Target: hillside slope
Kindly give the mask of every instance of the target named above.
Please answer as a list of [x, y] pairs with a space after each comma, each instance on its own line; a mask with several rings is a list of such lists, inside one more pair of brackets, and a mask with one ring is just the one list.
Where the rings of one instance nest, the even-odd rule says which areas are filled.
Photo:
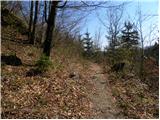
[[[90, 118], [90, 102], [86, 94], [87, 87], [89, 86], [91, 87], [86, 78], [87, 69], [81, 64], [71, 62], [71, 60], [63, 60], [61, 56], [56, 56], [54, 53], [53, 63], [53, 67], [46, 73], [42, 75], [34, 76], [30, 77], [26, 77], [26, 72], [35, 67], [34, 65], [40, 56], [40, 50], [32, 46], [28, 45], [19, 44], [15, 42], [7, 41], [2, 43], [2, 53], [6, 55], [15, 53], [22, 61], [23, 65], [21, 66], [2, 65], [2, 118]], [[76, 72], [76, 75], [74, 77], [70, 77], [71, 72]]]
[[[100, 67], [94, 63], [88, 61], [78, 57], [74, 58], [70, 58], [69, 54], [65, 52], [61, 53], [55, 50], [52, 55], [52, 60], [53, 66], [48, 72], [41, 75], [28, 77], [26, 74], [29, 70], [35, 67], [36, 62], [40, 56], [41, 50], [30, 45], [22, 44], [10, 41], [2, 42], [2, 54], [5, 55], [16, 54], [21, 59], [23, 64], [20, 66], [2, 65], [2, 118], [117, 118], [117, 113], [110, 111], [115, 111], [114, 104], [112, 101], [112, 97], [108, 87], [102, 89], [100, 88], [105, 86], [105, 83], [99, 83], [107, 80], [103, 75], [98, 77], [98, 72], [101, 72]], [[96, 108], [97, 104], [101, 109]], [[95, 99], [98, 97], [97, 102]], [[93, 67], [96, 65], [98, 67]], [[73, 77], [71, 75], [74, 73]]]
[[[146, 118], [151, 119], [159, 117], [158, 98], [158, 92], [157, 79], [155, 79], [156, 83], [150, 86], [155, 87], [155, 93], [150, 90], [151, 87], [140, 80], [135, 74], [119, 72], [119, 73], [109, 72], [104, 73], [103, 68], [107, 68], [107, 72], [109, 67], [102, 65], [104, 61], [100, 65], [93, 62], [95, 60], [89, 60], [83, 57], [83, 50], [78, 42], [70, 39], [58, 41], [54, 41], [54, 45], [52, 50], [50, 59], [52, 63], [49, 67], [49, 70], [40, 74], [30, 74], [37, 66], [36, 64], [42, 55], [42, 48], [38, 48], [32, 45], [27, 44], [23, 40], [27, 41], [26, 31], [26, 27], [23, 26], [21, 20], [13, 15], [9, 14], [3, 14], [3, 23], [2, 37], [5, 33], [4, 29], [11, 31], [15, 29], [17, 33], [22, 37], [18, 42], [17, 37], [11, 38], [14, 40], [9, 40], [4, 37], [2, 39], [1, 50], [1, 56], [16, 56], [22, 61], [22, 65], [17, 66], [9, 65], [2, 63], [1, 78], [1, 97], [2, 95], [1, 104], [2, 110], [1, 114], [2, 118], [10, 119], [13, 118], [21, 118], [25, 119], [34, 118], [40, 119], [51, 118], [96, 118], [100, 119], [117, 118]], [[156, 73], [156, 77], [159, 78], [158, 73], [158, 66], [152, 73]], [[152, 64], [147, 64], [149, 70]], [[7, 60], [11, 63], [15, 61]], [[12, 22], [12, 17], [15, 18]], [[13, 29], [11, 27], [13, 23]], [[18, 30], [23, 31], [22, 33]]]

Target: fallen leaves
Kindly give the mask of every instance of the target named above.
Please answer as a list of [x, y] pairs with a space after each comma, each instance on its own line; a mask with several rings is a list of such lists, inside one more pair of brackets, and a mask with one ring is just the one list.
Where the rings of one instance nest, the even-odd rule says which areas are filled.
[[87, 85], [89, 85], [87, 82], [87, 77], [83, 76], [78, 80], [78, 81], [68, 77], [66, 77], [70, 74], [66, 71], [61, 71], [57, 72], [53, 71], [48, 74], [43, 76], [39, 76], [27, 77], [23, 74], [27, 69], [28, 71], [28, 67], [24, 66], [19, 67], [7, 66], [3, 66], [4, 68], [2, 71], [2, 118], [28, 118], [26, 119], [33, 118], [88, 118], [91, 114], [91, 104], [87, 96]]
[[[153, 119], [158, 118], [159, 114], [158, 105], [158, 98], [152, 96], [156, 96], [156, 93], [149, 91], [149, 87], [138, 79], [134, 77], [127, 80], [128, 79], [123, 78], [117, 80], [115, 76], [111, 76], [110, 74], [110, 81], [111, 79], [110, 85], [112, 89], [113, 96], [116, 98], [117, 104], [122, 110], [121, 112], [122, 112], [125, 117], [125, 118], [129, 118], [145, 119]], [[112, 82], [113, 81], [115, 82]]]

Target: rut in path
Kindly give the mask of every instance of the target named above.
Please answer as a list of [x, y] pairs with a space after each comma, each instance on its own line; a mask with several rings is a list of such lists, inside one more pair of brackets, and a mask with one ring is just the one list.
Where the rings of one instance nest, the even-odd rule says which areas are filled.
[[93, 111], [97, 114], [93, 116], [93, 118], [100, 119], [110, 119], [108, 118], [112, 119], [121, 118], [119, 114], [119, 111], [114, 102], [114, 98], [112, 97], [111, 90], [109, 88], [109, 84], [108, 86], [107, 81], [108, 79], [106, 74], [105, 76], [102, 72], [102, 70], [100, 66], [96, 64], [91, 64], [90, 68], [91, 70], [91, 77], [90, 81], [94, 86], [96, 90], [95, 89], [94, 93], [90, 93], [89, 96], [93, 104], [93, 109], [92, 107]]

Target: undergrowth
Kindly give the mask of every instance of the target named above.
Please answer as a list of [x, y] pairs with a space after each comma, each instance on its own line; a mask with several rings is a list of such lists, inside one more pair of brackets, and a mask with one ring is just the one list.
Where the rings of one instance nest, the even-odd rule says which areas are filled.
[[120, 76], [114, 74], [110, 74], [109, 80], [110, 78], [109, 84], [110, 84], [113, 96], [116, 98], [117, 104], [121, 109], [121, 111], [125, 117], [126, 118], [139, 119], [143, 118], [148, 119], [158, 118], [159, 114], [158, 109], [158, 99], [156, 94], [150, 92], [148, 86], [140, 81], [137, 77], [133, 76], [126, 75], [122, 77], [118, 77]]
[[36, 68], [38, 71], [45, 72], [52, 66], [52, 63], [48, 56], [47, 56], [43, 54], [40, 58], [36, 63], [37, 68]]

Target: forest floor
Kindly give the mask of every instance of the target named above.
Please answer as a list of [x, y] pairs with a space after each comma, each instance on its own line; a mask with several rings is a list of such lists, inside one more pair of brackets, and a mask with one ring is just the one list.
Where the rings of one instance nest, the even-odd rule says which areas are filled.
[[31, 45], [23, 44], [18, 43], [9, 41], [2, 41], [2, 47], [1, 45], [2, 52], [0, 53], [7, 55], [11, 55], [16, 54], [21, 59], [23, 64], [20, 66], [14, 66], [2, 64], [1, 77], [1, 94], [2, 118], [24, 118], [22, 119], [36, 118], [95, 118], [99, 119], [110, 118], [158, 118], [159, 114], [158, 101], [158, 97], [157, 93], [153, 93], [149, 88], [149, 86], [140, 81], [136, 76], [127, 74], [125, 76], [117, 75], [113, 73], [103, 73], [103, 70], [101, 66], [97, 64], [87, 60], [83, 58], [73, 57], [73, 55], [70, 56], [70, 49], [67, 53], [67, 48], [62, 47], [56, 48], [51, 55], [52, 61], [53, 66], [48, 72], [41, 75], [33, 76], [26, 76], [26, 73], [31, 69], [35, 68], [35, 62], [39, 59], [41, 54], [41, 50]]
[[[103, 67], [109, 68], [109, 66], [102, 66], [103, 62], [100, 64], [96, 64], [91, 60], [87, 60], [82, 54], [81, 47], [77, 44], [70, 40], [65, 39], [61, 41], [54, 41], [54, 45], [51, 54], [51, 64], [48, 71], [37, 75], [26, 75], [38, 66], [36, 64], [42, 55], [42, 48], [27, 44], [28, 40], [26, 35], [22, 35], [18, 33], [15, 38], [15, 35], [9, 35], [15, 30], [26, 32], [22, 26], [19, 27], [20, 20], [11, 15], [4, 16], [4, 20], [9, 25], [13, 24], [14, 28], [6, 27], [4, 26], [2, 30], [1, 51], [1, 56], [16, 56], [21, 59], [23, 65], [15, 66], [6, 64], [1, 62], [1, 117], [4, 119], [72, 119], [84, 119], [93, 118], [102, 119], [107, 118], [151, 119], [155, 119], [159, 118], [159, 70], [159, 66], [154, 66], [154, 62], [148, 61], [148, 63], [144, 65], [147, 69], [147, 74], [148, 78], [144, 81], [140, 80], [136, 72], [130, 73], [130, 71], [124, 72], [121, 71], [116, 73], [115, 72], [107, 73], [103, 73]], [[6, 60], [11, 62], [13, 60]]]
[[[41, 50], [34, 47], [30, 45], [24, 44], [8, 41], [2, 41], [2, 53], [5, 55], [11, 55], [16, 54], [22, 61], [23, 65], [20, 66], [2, 65], [2, 118], [117, 118], [119, 113], [117, 107], [116, 109], [115, 100], [107, 83], [107, 75], [102, 74], [102, 68], [98, 64], [82, 59], [79, 61], [72, 58], [68, 58], [65, 56], [55, 52], [52, 55], [53, 60], [52, 61], [54, 65], [48, 72], [42, 75], [32, 76], [26, 76], [26, 73], [31, 69], [35, 67], [36, 62], [40, 56]], [[75, 73], [75, 77], [69, 77], [73, 72]]]

